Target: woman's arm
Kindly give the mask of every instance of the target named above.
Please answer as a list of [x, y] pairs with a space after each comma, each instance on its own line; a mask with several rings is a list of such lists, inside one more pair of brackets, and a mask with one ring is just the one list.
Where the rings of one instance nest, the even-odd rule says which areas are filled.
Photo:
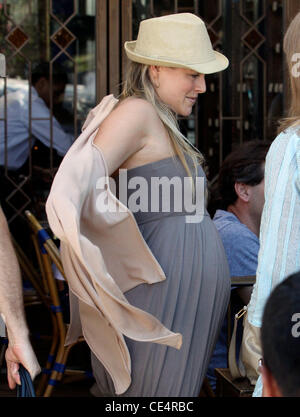
[[127, 159], [139, 151], [145, 146], [147, 138], [149, 134], [151, 122], [157, 117], [154, 109], [150, 103], [142, 99], [133, 98], [129, 98], [120, 103], [105, 120], [101, 124], [95, 139], [94, 144], [101, 149], [108, 167], [108, 174], [110, 175], [116, 171]]

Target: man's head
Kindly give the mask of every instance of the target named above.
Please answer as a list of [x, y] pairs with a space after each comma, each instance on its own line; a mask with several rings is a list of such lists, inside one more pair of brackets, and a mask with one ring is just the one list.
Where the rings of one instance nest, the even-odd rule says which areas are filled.
[[[46, 62], [38, 65], [33, 69], [32, 74], [32, 84], [36, 89], [38, 94], [44, 101], [49, 108], [50, 106], [51, 80], [50, 69], [50, 63]], [[59, 64], [52, 64], [52, 89], [53, 105], [58, 104], [61, 100], [65, 91], [65, 87], [68, 81], [68, 77], [66, 73], [63, 69]]]
[[221, 203], [220, 208], [227, 211], [231, 206], [236, 206], [237, 212], [245, 212], [259, 225], [264, 203], [264, 167], [266, 155], [270, 145], [261, 141], [251, 141], [245, 143], [231, 153], [224, 161], [220, 169], [218, 183], [218, 187]]
[[263, 396], [287, 396], [300, 397], [300, 272], [289, 277], [276, 287], [271, 294], [266, 304], [263, 315], [261, 334], [263, 361], [262, 374], [264, 387]]

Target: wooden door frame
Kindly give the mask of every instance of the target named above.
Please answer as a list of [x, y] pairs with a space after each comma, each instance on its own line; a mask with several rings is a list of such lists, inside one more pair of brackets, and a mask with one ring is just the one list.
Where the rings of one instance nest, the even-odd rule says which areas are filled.
[[284, 0], [284, 28], [285, 32], [286, 30], [294, 16], [300, 11], [300, 0]]
[[125, 41], [132, 40], [132, 0], [97, 0], [96, 5], [96, 91], [97, 103], [106, 95], [111, 93], [118, 95], [120, 91], [120, 87], [126, 69], [127, 59], [123, 46]]

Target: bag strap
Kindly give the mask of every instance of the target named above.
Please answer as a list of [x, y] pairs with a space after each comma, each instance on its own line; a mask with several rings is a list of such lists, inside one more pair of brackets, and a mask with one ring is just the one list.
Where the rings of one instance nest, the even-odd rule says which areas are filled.
[[245, 375], [242, 374], [237, 362], [236, 357], [236, 339], [238, 320], [246, 314], [247, 310], [247, 306], [245, 306], [236, 314], [235, 314], [233, 331], [229, 348], [228, 357], [228, 363], [230, 372], [232, 376], [233, 380], [241, 378], [243, 378]]

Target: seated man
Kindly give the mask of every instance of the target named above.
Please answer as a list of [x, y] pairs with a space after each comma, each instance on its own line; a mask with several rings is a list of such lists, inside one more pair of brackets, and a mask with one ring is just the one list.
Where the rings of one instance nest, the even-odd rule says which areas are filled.
[[[27, 88], [21, 88], [16, 91], [7, 94], [7, 106], [3, 95], [0, 99], [0, 118], [4, 119], [6, 110], [6, 125], [4, 120], [0, 120], [0, 166], [5, 166], [5, 154], [7, 145], [7, 169], [11, 171], [16, 171], [21, 169], [25, 164], [29, 156], [29, 140], [31, 137], [31, 146], [33, 147], [37, 139], [43, 145], [48, 148], [52, 145], [59, 156], [64, 156], [74, 140], [73, 135], [65, 132], [55, 117], [52, 118], [52, 129], [51, 126], [51, 116], [50, 112], [51, 92], [52, 96], [53, 111], [60, 102], [64, 92], [67, 81], [67, 74], [57, 65], [53, 65], [52, 90], [50, 84], [50, 74], [49, 63], [44, 63], [37, 66], [32, 72], [32, 77], [31, 98]], [[31, 106], [31, 116], [29, 113]], [[5, 139], [7, 135], [7, 144]]]
[[279, 284], [272, 292], [265, 305], [262, 322], [261, 333], [261, 338], [263, 357], [262, 371], [263, 389], [263, 397], [300, 397], [300, 295], [300, 272], [290, 276]]
[[[50, 188], [53, 174], [74, 140], [73, 134], [65, 132], [55, 116], [59, 107], [60, 114], [62, 113], [61, 102], [68, 79], [67, 74], [59, 64], [52, 64], [52, 87], [50, 80], [50, 64], [46, 62], [38, 65], [32, 70], [32, 86], [30, 95], [28, 85], [7, 94], [6, 101], [4, 96], [0, 97], [0, 138], [0, 203], [10, 225], [11, 232], [18, 242], [23, 245], [28, 246], [25, 239], [27, 227], [18, 214], [26, 208], [30, 208], [41, 216], [45, 194]], [[29, 177], [30, 169], [29, 164], [30, 146], [32, 151], [31, 155], [32, 175]], [[52, 166], [50, 167], [50, 147], [53, 147], [52, 160]], [[51, 101], [53, 118], [51, 117]], [[5, 173], [8, 169], [8, 179]], [[20, 185], [20, 191], [16, 187]]]
[[[256, 274], [259, 246], [259, 233], [261, 217], [264, 203], [264, 164], [269, 145], [260, 141], [252, 141], [244, 144], [229, 155], [224, 161], [219, 171], [217, 206], [221, 208], [216, 211], [213, 220], [221, 237], [227, 257], [231, 276], [252, 276]], [[215, 368], [228, 368], [227, 358], [228, 354], [228, 320], [226, 316], [209, 366], [207, 376], [212, 387], [215, 391], [216, 385]], [[232, 288], [231, 303], [231, 316], [233, 321], [234, 315], [245, 305], [249, 303], [252, 287], [246, 286], [238, 289]]]

